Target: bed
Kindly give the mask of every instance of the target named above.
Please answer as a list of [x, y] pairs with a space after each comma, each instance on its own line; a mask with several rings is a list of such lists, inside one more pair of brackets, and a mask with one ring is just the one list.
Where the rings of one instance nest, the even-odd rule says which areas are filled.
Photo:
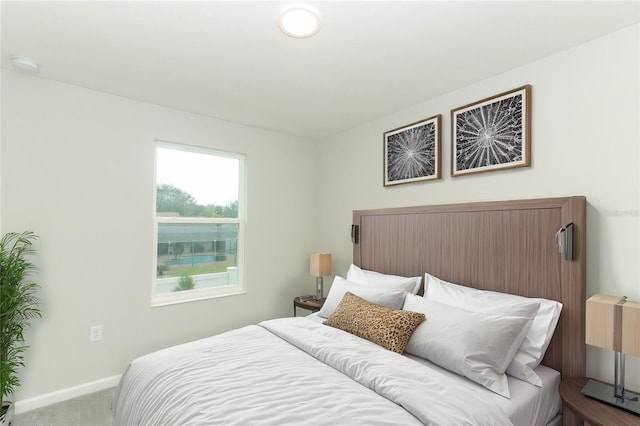
[[[585, 376], [584, 311], [585, 287], [586, 201], [584, 197], [555, 198], [353, 211], [353, 264], [345, 278], [337, 276], [321, 311], [308, 317], [274, 319], [146, 355], [131, 362], [121, 380], [112, 403], [115, 425], [283, 425], [287, 424], [342, 425], [426, 424], [441, 425], [578, 425], [570, 412], [562, 416], [558, 385], [562, 377]], [[555, 308], [556, 316], [539, 359], [526, 373], [519, 372], [517, 360], [541, 317], [542, 305]], [[464, 347], [455, 335], [457, 330], [465, 330]], [[383, 287], [393, 281], [394, 289]], [[483, 366], [495, 362], [501, 366]]]

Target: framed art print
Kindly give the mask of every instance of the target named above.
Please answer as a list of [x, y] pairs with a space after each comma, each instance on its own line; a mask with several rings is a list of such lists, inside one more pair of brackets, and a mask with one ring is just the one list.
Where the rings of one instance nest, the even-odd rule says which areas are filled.
[[451, 111], [452, 131], [452, 164], [451, 175], [455, 176], [504, 169], [530, 166], [531, 135], [531, 85], [526, 85], [519, 88], [456, 109]]
[[392, 130], [384, 133], [384, 186], [389, 186], [420, 181], [441, 179], [441, 114], [433, 117]]

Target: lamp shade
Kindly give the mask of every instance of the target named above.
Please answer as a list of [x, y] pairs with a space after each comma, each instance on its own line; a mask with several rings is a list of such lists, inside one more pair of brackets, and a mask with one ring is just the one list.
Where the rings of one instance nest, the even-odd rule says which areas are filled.
[[635, 356], [640, 356], [640, 303], [627, 301], [622, 297], [597, 294], [588, 299], [586, 305], [586, 344]]
[[635, 356], [640, 357], [640, 303], [636, 302], [626, 302], [622, 308], [622, 348], [621, 352]]
[[616, 305], [621, 299], [620, 297], [597, 294], [589, 298], [586, 303], [586, 319], [585, 340], [587, 344], [611, 350], [620, 351], [620, 345], [618, 339], [614, 339], [615, 333], [615, 310]]
[[312, 276], [319, 277], [328, 276], [332, 274], [331, 261], [331, 254], [327, 253], [316, 253], [310, 255], [310, 273]]

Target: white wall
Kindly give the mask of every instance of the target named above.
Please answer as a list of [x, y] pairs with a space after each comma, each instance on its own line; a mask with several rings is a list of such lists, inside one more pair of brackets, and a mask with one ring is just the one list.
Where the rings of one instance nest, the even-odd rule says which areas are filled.
[[[315, 235], [308, 223], [316, 223], [316, 198], [310, 190], [317, 180], [316, 142], [164, 108], [4, 70], [2, 78], [2, 179], [1, 196], [2, 232], [32, 230], [40, 236], [36, 247], [43, 318], [34, 322], [28, 337], [27, 368], [20, 372], [22, 384], [15, 397], [19, 401], [120, 374], [130, 360], [149, 351], [274, 317], [292, 315], [292, 297], [313, 290], [313, 279], [308, 274], [308, 254], [314, 250]], [[246, 153], [248, 200], [245, 261], [247, 294], [156, 308], [149, 308], [153, 247], [154, 139]], [[89, 343], [89, 326], [103, 324], [103, 341]]]
[[[588, 201], [587, 274], [587, 296], [600, 292], [615, 295], [626, 295], [632, 300], [640, 300], [638, 207], [639, 183], [639, 26], [634, 26], [561, 53], [387, 116], [324, 140], [321, 144], [319, 170], [321, 184], [319, 226], [320, 243], [333, 253], [335, 274], [345, 273], [353, 255], [349, 235], [352, 210], [399, 206], [578, 195], [585, 195]], [[450, 110], [520, 86], [532, 84], [532, 167], [451, 178], [450, 173]], [[437, 114], [443, 114], [443, 180], [383, 188], [383, 132]], [[587, 375], [613, 381], [613, 358], [611, 352], [589, 347], [587, 351]], [[640, 391], [640, 359], [627, 356], [627, 386]]]

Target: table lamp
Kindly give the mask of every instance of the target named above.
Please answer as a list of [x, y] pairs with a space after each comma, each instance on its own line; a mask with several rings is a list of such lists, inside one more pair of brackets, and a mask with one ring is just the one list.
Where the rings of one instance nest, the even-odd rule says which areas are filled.
[[611, 296], [596, 294], [588, 299], [586, 303], [586, 344], [615, 351], [614, 384], [613, 386], [592, 380], [588, 382], [582, 390], [585, 395], [626, 410], [640, 415], [640, 403], [637, 396], [625, 391], [624, 387], [625, 373], [625, 354], [640, 356], [640, 303], [627, 301], [626, 297]]
[[319, 300], [323, 298], [323, 276], [331, 275], [331, 254], [327, 253], [316, 253], [310, 255], [310, 274], [316, 277], [316, 292], [315, 299]]

